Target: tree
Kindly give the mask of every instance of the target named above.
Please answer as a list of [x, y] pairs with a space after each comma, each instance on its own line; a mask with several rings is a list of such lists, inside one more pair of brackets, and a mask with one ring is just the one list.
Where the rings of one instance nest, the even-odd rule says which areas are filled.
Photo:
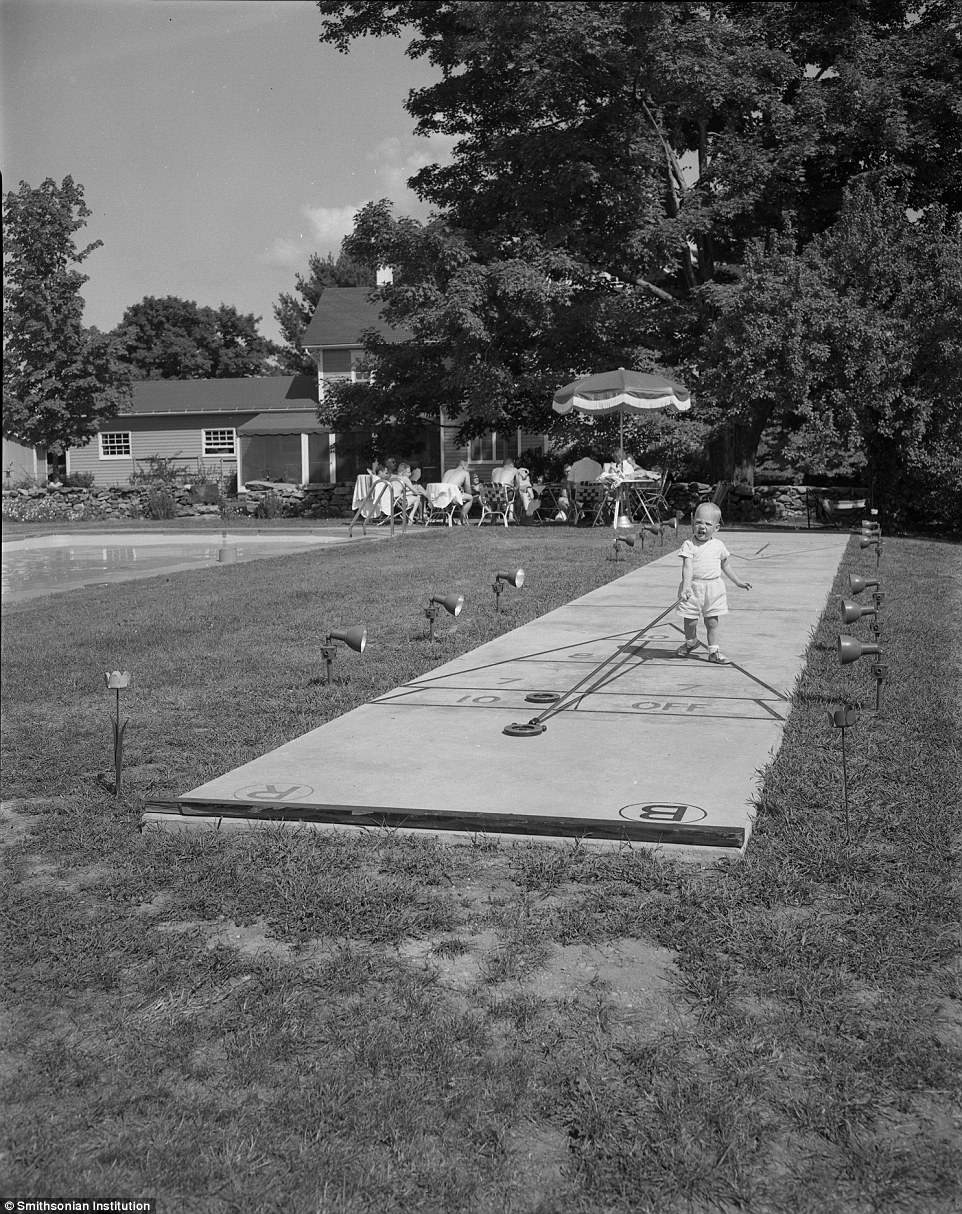
[[301, 344], [301, 337], [311, 318], [324, 289], [329, 286], [342, 287], [375, 286], [375, 271], [370, 267], [360, 265], [342, 250], [336, 261], [330, 253], [323, 259], [317, 253], [310, 255], [307, 275], [297, 275], [295, 282], [296, 294], [282, 293], [273, 309], [285, 344], [280, 347], [279, 355], [283, 368], [292, 373], [314, 373], [316, 366]]
[[[897, 172], [906, 183], [908, 206], [961, 206], [962, 176], [954, 149], [962, 139], [958, 29], [948, 0], [852, 0], [848, 4], [722, 3], [421, 4], [321, 3], [323, 39], [346, 51], [355, 37], [413, 35], [407, 52], [437, 65], [441, 81], [411, 93], [407, 104], [420, 132], [457, 136], [451, 165], [426, 167], [411, 182], [439, 216], [423, 233], [423, 257], [410, 230], [404, 271], [383, 295], [390, 315], [442, 347], [469, 423], [526, 355], [523, 335], [490, 314], [510, 282], [522, 281], [530, 298], [538, 277], [550, 306], [543, 310], [529, 363], [546, 381], [569, 352], [566, 377], [616, 362], [618, 343], [606, 343], [608, 316], [636, 316], [634, 344], [648, 349], [665, 370], [692, 364], [710, 344], [704, 288], [738, 284], [748, 256], [762, 256], [790, 213], [799, 250], [836, 221], [846, 184], [857, 176]], [[387, 223], [373, 238], [370, 213], [350, 249], [389, 264], [397, 232]], [[378, 380], [387, 401], [418, 360], [378, 350]], [[472, 340], [444, 350], [442, 313], [464, 317]], [[455, 272], [439, 282], [434, 251], [447, 239], [460, 261]], [[742, 426], [706, 388], [698, 402], [716, 407], [719, 429]], [[499, 410], [530, 411], [523, 381], [513, 402], [499, 401]], [[584, 320], [589, 336], [570, 339]], [[739, 458], [750, 474], [752, 451]], [[602, 362], [582, 362], [602, 348]], [[553, 420], [541, 395], [543, 422]]]
[[221, 378], [253, 376], [277, 373], [275, 358], [278, 347], [256, 331], [260, 319], [252, 314], [241, 314], [234, 307], [224, 304], [215, 309], [173, 296], [161, 298], [147, 296], [139, 303], [127, 308], [113, 335], [134, 379]]
[[36, 189], [24, 182], [4, 197], [4, 305], [3, 434], [28, 445], [43, 445], [55, 453], [86, 442], [95, 431], [98, 418], [116, 412], [126, 395], [126, 376], [117, 361], [115, 346], [108, 338], [85, 329], [82, 322], [84, 302], [79, 292], [87, 277], [75, 268], [103, 243], [97, 240], [79, 250], [74, 238], [91, 213], [85, 204], [83, 187], [67, 175], [59, 185], [49, 177]]
[[809, 246], [807, 259], [838, 301], [825, 320], [831, 352], [812, 388], [837, 426], [854, 428], [860, 435], [870, 473], [889, 521], [898, 525], [937, 524], [959, 530], [962, 525], [962, 218], [937, 205], [914, 219], [907, 214], [905, 189], [889, 185], [875, 190], [860, 182], [847, 193], [839, 221]]

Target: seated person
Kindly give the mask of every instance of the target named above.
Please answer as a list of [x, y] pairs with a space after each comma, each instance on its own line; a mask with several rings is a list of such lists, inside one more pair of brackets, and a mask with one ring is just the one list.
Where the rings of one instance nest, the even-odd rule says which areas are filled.
[[397, 472], [392, 475], [391, 480], [402, 486], [404, 495], [405, 507], [408, 511], [409, 522], [414, 522], [421, 508], [421, 502], [427, 498], [427, 493], [423, 486], [415, 483], [411, 476], [412, 470], [410, 464], [406, 462], [398, 463]]
[[511, 457], [506, 457], [503, 462], [501, 467], [493, 469], [491, 476], [491, 480], [493, 484], [500, 484], [517, 486], [518, 480], [518, 471]]
[[627, 455], [623, 447], [619, 447], [615, 450], [612, 462], [605, 464], [604, 472], [625, 479], [656, 479], [658, 474], [644, 468], [632, 457]]
[[454, 486], [458, 491], [460, 499], [460, 524], [466, 524], [468, 515], [475, 499], [471, 491], [471, 482], [467, 459], [461, 459], [456, 468], [449, 469], [442, 475], [442, 483]]
[[527, 470], [517, 468], [512, 457], [505, 457], [501, 467], [493, 470], [491, 476], [492, 484], [499, 484], [515, 488], [516, 492], [515, 501], [515, 513], [520, 517], [523, 512], [527, 512], [527, 506], [534, 496]]
[[515, 470], [517, 474], [516, 481], [518, 497], [525, 516], [530, 517], [540, 508], [541, 500], [537, 497], [531, 481], [528, 469], [520, 467]]
[[366, 470], [367, 474], [373, 477], [383, 477], [386, 473], [386, 467], [376, 458], [372, 458], [369, 465]]
[[556, 498], [557, 508], [557, 512], [554, 517], [554, 521], [559, 522], [569, 522], [576, 517], [576, 510], [568, 493], [566, 484], [557, 494]]

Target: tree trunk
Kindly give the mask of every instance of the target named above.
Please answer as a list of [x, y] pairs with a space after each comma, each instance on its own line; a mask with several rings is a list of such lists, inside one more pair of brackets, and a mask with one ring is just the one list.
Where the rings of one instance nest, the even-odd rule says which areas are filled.
[[755, 459], [759, 442], [770, 415], [770, 408], [766, 405], [757, 405], [752, 408], [749, 418], [734, 419], [722, 425], [709, 443], [710, 474], [713, 480], [729, 480], [734, 483], [754, 486]]

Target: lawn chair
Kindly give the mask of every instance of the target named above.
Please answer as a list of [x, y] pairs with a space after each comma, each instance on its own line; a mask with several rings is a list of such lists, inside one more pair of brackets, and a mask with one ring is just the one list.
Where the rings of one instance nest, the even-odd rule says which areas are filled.
[[356, 522], [361, 521], [362, 530], [366, 535], [366, 524], [380, 525], [389, 524], [393, 535], [395, 523], [399, 522], [405, 531], [408, 521], [403, 488], [387, 479], [366, 474], [357, 477], [352, 505], [355, 511], [349, 527], [349, 536]]
[[513, 484], [496, 483], [492, 484], [480, 484], [476, 486], [481, 509], [481, 516], [478, 523], [479, 528], [489, 518], [493, 523], [500, 519], [505, 527], [509, 527], [509, 521], [514, 518], [516, 489]]
[[585, 482], [568, 482], [567, 486], [568, 496], [571, 503], [572, 515], [571, 521], [577, 525], [587, 518], [593, 526], [605, 497], [605, 486], [595, 481]]
[[806, 493], [807, 526], [811, 528], [811, 521], [813, 512], [817, 522], [823, 525], [835, 527], [848, 526], [868, 516], [870, 509], [869, 496], [864, 489], [846, 489], [841, 497], [835, 498], [823, 490], [811, 488]]
[[664, 471], [656, 484], [636, 486], [636, 491], [645, 511], [653, 522], [657, 522], [673, 514], [672, 510], [667, 497], [670, 481], [669, 474]]
[[424, 504], [424, 514], [423, 521], [426, 526], [433, 523], [444, 524], [449, 527], [453, 526], [453, 517], [455, 512], [460, 506], [460, 494], [457, 487], [446, 483], [436, 482], [426, 484], [427, 499]]
[[594, 492], [584, 494], [586, 498], [594, 499], [595, 503], [591, 526], [606, 525], [614, 521], [615, 511], [619, 508], [621, 495], [623, 491], [620, 483], [608, 480], [604, 480], [592, 487]]

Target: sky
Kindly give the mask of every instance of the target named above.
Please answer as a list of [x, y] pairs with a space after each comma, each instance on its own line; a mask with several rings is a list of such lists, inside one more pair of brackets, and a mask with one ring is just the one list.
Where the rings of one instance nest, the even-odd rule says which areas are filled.
[[310, 0], [0, 0], [0, 161], [4, 192], [69, 175], [83, 186], [91, 215], [76, 242], [104, 241], [84, 264], [85, 322], [106, 331], [116, 326], [126, 308], [148, 296], [174, 295], [214, 307], [223, 302], [261, 318], [260, 333], [280, 339], [272, 308], [281, 292], [294, 292], [296, 274], [306, 272], [310, 253], [336, 254], [358, 208], [371, 199], [391, 198], [396, 214], [427, 218], [427, 210], [406, 187], [406, 181], [421, 165], [448, 158], [450, 140], [416, 137], [404, 104], [408, 91], [437, 79], [434, 68], [405, 56], [407, 39], [365, 39], [345, 55], [318, 41], [321, 17]]

